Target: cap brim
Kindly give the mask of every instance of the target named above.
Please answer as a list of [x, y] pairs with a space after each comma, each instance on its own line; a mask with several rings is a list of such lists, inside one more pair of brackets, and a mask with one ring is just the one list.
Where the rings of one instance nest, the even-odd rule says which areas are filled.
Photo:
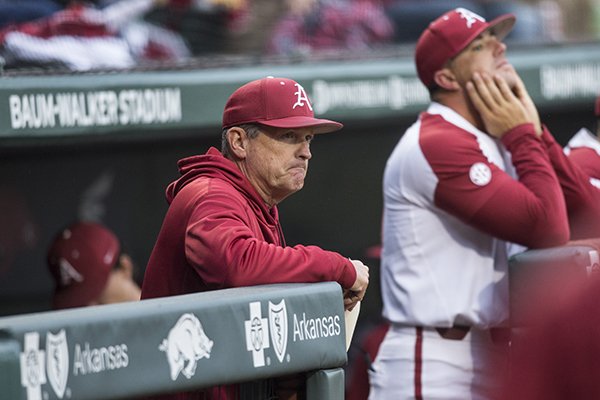
[[55, 291], [52, 304], [54, 309], [64, 309], [80, 307], [84, 307], [90, 304], [99, 293], [95, 295], [81, 286], [80, 288], [59, 289]]
[[314, 134], [330, 133], [339, 130], [344, 126], [341, 123], [325, 119], [320, 119], [303, 116], [294, 116], [280, 119], [266, 120], [260, 120], [255, 122], [264, 125], [279, 128], [314, 128]]
[[492, 31], [499, 40], [503, 40], [510, 32], [516, 23], [516, 19], [515, 15], [511, 14], [504, 14], [489, 22], [486, 30]]

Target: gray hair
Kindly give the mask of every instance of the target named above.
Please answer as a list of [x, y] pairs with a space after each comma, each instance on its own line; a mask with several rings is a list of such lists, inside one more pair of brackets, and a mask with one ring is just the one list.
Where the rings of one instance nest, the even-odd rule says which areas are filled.
[[[231, 127], [223, 129], [222, 134], [221, 153], [227, 158], [232, 159], [232, 154], [231, 149], [229, 143], [227, 139], [228, 137], [228, 132]], [[257, 137], [261, 129], [259, 124], [254, 124], [248, 123], [250, 124], [242, 124], [236, 127], [243, 129], [247, 134], [249, 138], [253, 139]]]

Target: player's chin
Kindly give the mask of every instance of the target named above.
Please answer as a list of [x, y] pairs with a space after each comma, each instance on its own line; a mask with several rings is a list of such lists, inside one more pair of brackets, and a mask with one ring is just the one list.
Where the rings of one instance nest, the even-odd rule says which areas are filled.
[[497, 73], [504, 77], [506, 80], [507, 78], [516, 76], [517, 73], [512, 64], [505, 62], [507, 63], [503, 63], [496, 68]]
[[288, 175], [289, 185], [294, 188], [299, 186], [298, 190], [302, 188], [303, 187], [306, 175], [306, 171], [304, 169], [296, 168], [290, 171]]
[[512, 65], [508, 64], [507, 64], [497, 69], [497, 74], [501, 76], [506, 82], [511, 89], [515, 87], [516, 84], [518, 79], [517, 74]]
[[292, 189], [295, 193], [296, 192], [300, 190], [304, 187], [304, 178], [300, 179], [298, 179], [293, 182], [292, 187]]
[[283, 182], [279, 185], [279, 189], [278, 189], [280, 193], [285, 193], [286, 197], [299, 191], [304, 187], [304, 178], [296, 177], [291, 179], [290, 179], [285, 182]]

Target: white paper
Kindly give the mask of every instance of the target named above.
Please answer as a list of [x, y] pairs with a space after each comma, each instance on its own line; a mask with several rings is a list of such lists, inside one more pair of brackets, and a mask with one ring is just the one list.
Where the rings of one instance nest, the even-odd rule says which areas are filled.
[[353, 335], [357, 322], [360, 310], [361, 302], [358, 302], [352, 311], [345, 310], [345, 321], [346, 343], [347, 352], [350, 346]]

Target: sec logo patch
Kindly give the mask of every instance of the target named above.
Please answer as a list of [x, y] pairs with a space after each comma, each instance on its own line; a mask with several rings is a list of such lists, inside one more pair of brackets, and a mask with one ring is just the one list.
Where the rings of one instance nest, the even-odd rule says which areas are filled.
[[469, 177], [472, 183], [478, 186], [485, 186], [490, 182], [492, 177], [492, 173], [490, 167], [486, 164], [481, 162], [477, 162], [471, 166], [469, 173]]

